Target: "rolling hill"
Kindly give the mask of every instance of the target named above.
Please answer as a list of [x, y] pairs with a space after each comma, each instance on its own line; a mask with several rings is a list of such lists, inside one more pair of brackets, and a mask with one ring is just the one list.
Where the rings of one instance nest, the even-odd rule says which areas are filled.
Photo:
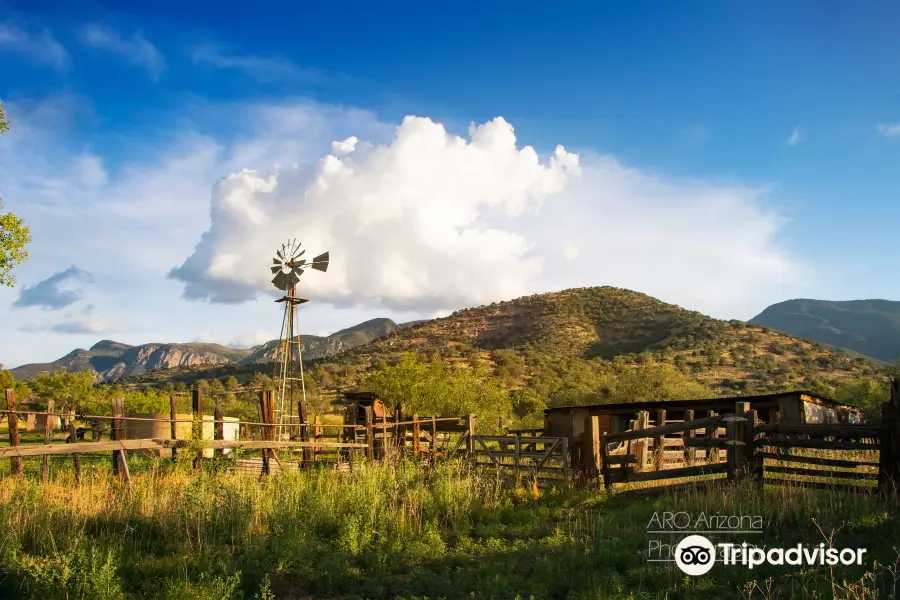
[[760, 326], [738, 321], [721, 321], [632, 291], [608, 287], [592, 287], [542, 294], [460, 311], [449, 316], [420, 323], [345, 352], [316, 361], [325, 370], [336, 374], [361, 373], [381, 361], [392, 361], [406, 351], [487, 367], [497, 373], [512, 373], [511, 386], [532, 385], [543, 395], [591, 379], [591, 374], [611, 369], [627, 369], [651, 362], [671, 364], [713, 390], [725, 393], [772, 390], [803, 387], [829, 392], [843, 381], [873, 374], [876, 367], [872, 361]]
[[847, 349], [883, 361], [892, 361], [900, 357], [900, 301], [882, 300], [827, 301], [804, 299], [795, 299], [771, 305], [749, 322], [767, 326], [800, 338], [822, 342], [838, 348]]

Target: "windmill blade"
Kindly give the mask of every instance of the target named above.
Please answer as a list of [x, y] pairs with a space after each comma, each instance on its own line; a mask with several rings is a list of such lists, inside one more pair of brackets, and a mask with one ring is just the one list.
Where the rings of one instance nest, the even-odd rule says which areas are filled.
[[329, 252], [326, 252], [316, 257], [315, 257], [309, 265], [312, 268], [323, 272], [327, 271], [328, 266], [329, 262]]
[[278, 259], [284, 260], [284, 254], [283, 250], [284, 248], [282, 245], [282, 249], [276, 251], [276, 256], [277, 254]]
[[288, 275], [283, 272], [279, 272], [272, 280], [272, 282], [277, 289], [287, 290], [290, 286], [290, 279]]
[[282, 263], [282, 261], [276, 258], [273, 258], [273, 264], [276, 265], [281, 265]]
[[296, 283], [298, 283], [300, 279], [300, 275], [302, 275], [302, 271], [292, 270], [289, 276], [289, 280], [291, 284], [296, 285]]
[[274, 274], [279, 272], [283, 269], [282, 268], [279, 264], [278, 266], [272, 266], [271, 268], [271, 272]]
[[[306, 251], [305, 249], [300, 250], [299, 248], [295, 250], [295, 254], [291, 256], [291, 260], [295, 260], [300, 257], [304, 255]], [[299, 252], [296, 251], [299, 250]]]

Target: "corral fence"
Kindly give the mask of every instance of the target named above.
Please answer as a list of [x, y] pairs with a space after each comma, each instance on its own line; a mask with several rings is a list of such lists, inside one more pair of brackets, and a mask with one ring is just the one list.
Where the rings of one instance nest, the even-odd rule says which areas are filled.
[[[231, 468], [263, 474], [321, 466], [331, 466], [339, 470], [348, 470], [355, 457], [372, 461], [383, 461], [406, 455], [425, 461], [458, 454], [468, 449], [463, 440], [475, 430], [475, 415], [456, 417], [420, 417], [415, 414], [403, 421], [375, 417], [370, 409], [363, 424], [324, 423], [317, 417], [313, 423], [275, 423], [274, 392], [264, 391], [259, 394], [259, 421], [245, 421], [224, 417], [222, 407], [217, 402], [212, 416], [204, 413], [204, 397], [201, 390], [191, 390], [191, 410], [187, 414], [177, 412], [175, 394], [170, 397], [170, 415], [127, 416], [122, 398], [111, 399], [110, 415], [94, 415], [55, 411], [52, 398], [44, 411], [23, 410], [17, 406], [14, 390], [5, 390], [6, 406], [0, 413], [0, 421], [7, 420], [9, 446], [0, 446], [0, 459], [9, 459], [11, 474], [23, 474], [23, 458], [41, 458], [41, 480], [49, 480], [51, 456], [71, 457], [76, 482], [80, 482], [82, 458], [111, 455], [113, 473], [130, 482], [129, 455], [142, 454], [170, 457], [174, 462], [181, 453], [191, 458], [195, 469], [199, 469], [204, 459], [217, 459], [238, 450]], [[43, 443], [22, 443], [20, 425], [23, 420], [31, 426], [25, 431], [43, 431]], [[65, 433], [65, 443], [54, 442], [54, 432], [60, 429]]]
[[[41, 479], [49, 481], [51, 457], [71, 457], [76, 484], [81, 480], [82, 458], [111, 456], [113, 472], [123, 481], [130, 481], [129, 455], [139, 454], [169, 457], [174, 461], [182, 454], [191, 460], [196, 471], [205, 459], [219, 459], [237, 450], [235, 459], [227, 468], [265, 475], [324, 466], [348, 472], [355, 459], [382, 462], [407, 457], [424, 464], [452, 456], [468, 456], [476, 468], [490, 468], [520, 480], [527, 477], [538, 483], [566, 486], [569, 481], [568, 440], [515, 433], [504, 436], [477, 435], [475, 414], [454, 417], [378, 415], [371, 405], [363, 408], [363, 422], [323, 423], [318, 415], [312, 423], [276, 423], [274, 392], [259, 392], [259, 421], [244, 421], [224, 417], [222, 408], [217, 402], [212, 416], [204, 413], [204, 397], [201, 390], [191, 390], [191, 412], [178, 413], [175, 394], [171, 396], [169, 415], [127, 416], [122, 398], [111, 399], [110, 415], [94, 415], [55, 411], [52, 398], [43, 412], [19, 409], [13, 390], [6, 390], [6, 409], [0, 411], [0, 420], [7, 419], [10, 445], [0, 447], [0, 459], [9, 459], [12, 475], [23, 474], [23, 458], [41, 459]], [[43, 430], [43, 443], [20, 443], [20, 422], [24, 419], [30, 424], [26, 431]], [[66, 433], [65, 443], [54, 442], [54, 432], [61, 429]]]
[[692, 411], [687, 411], [683, 421], [667, 424], [664, 411], [657, 411], [655, 426], [649, 427], [649, 412], [639, 412], [633, 430], [609, 434], [597, 431], [597, 417], [587, 417], [581, 452], [581, 472], [585, 482], [603, 485], [608, 491], [624, 484], [634, 488], [653, 481], [658, 486], [693, 485], [702, 480], [719, 478], [734, 481], [751, 478], [761, 485], [781, 485], [871, 493], [896, 493], [900, 484], [900, 379], [891, 381], [891, 400], [882, 406], [882, 418], [880, 424], [807, 424], [761, 423], [755, 410], [750, 410], [747, 402], [736, 401], [734, 412], [726, 415], [708, 414], [695, 419]]

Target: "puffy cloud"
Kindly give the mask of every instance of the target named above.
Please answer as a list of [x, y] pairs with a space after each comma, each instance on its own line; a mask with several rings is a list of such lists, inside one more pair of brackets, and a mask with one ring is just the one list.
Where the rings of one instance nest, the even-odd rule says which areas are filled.
[[64, 334], [82, 334], [103, 335], [114, 332], [116, 329], [111, 320], [103, 317], [89, 314], [82, 314], [80, 315], [71, 315], [65, 320], [55, 323], [24, 324], [18, 329], [30, 333], [51, 331], [52, 332]]
[[73, 265], [66, 269], [54, 274], [34, 285], [23, 287], [18, 298], [12, 305], [18, 307], [40, 307], [51, 310], [59, 310], [72, 305], [81, 299], [83, 293], [78, 289], [68, 289], [64, 286], [70, 282], [82, 282], [93, 283], [93, 278], [91, 274]]
[[214, 188], [211, 207], [212, 225], [190, 257], [169, 276], [184, 282], [186, 298], [238, 303], [272, 290], [268, 266], [276, 241], [298, 236], [313, 255], [323, 250], [332, 251], [332, 264], [326, 277], [314, 276], [317, 297], [339, 304], [373, 303], [397, 310], [435, 308], [481, 302], [529, 291], [529, 282], [540, 272], [541, 260], [527, 256], [530, 243], [519, 234], [499, 224], [537, 209], [545, 198], [564, 189], [567, 177], [578, 172], [578, 158], [561, 148], [544, 164], [532, 148], [517, 149], [512, 127], [501, 118], [469, 130], [470, 141], [448, 134], [443, 126], [425, 118], [406, 117], [390, 144], [379, 146], [346, 142], [338, 146], [346, 156], [327, 155], [314, 168], [302, 167], [265, 172], [245, 170], [229, 175]]
[[883, 135], [890, 138], [900, 136], [900, 122], [896, 123], [885, 123], [878, 125], [877, 130]]
[[239, 348], [244, 349], [256, 346], [277, 338], [278, 336], [263, 330], [255, 330], [253, 331], [246, 331], [238, 333], [226, 346], [233, 348]]
[[92, 24], [84, 27], [81, 33], [81, 38], [84, 44], [102, 50], [114, 53], [124, 60], [144, 68], [155, 80], [165, 68], [166, 61], [161, 52], [138, 31], [134, 33], [129, 37], [124, 37], [120, 32], [99, 24]]
[[[513, 128], [501, 118], [470, 129], [468, 140], [448, 134], [441, 125], [424, 118], [406, 117], [390, 143], [378, 145], [351, 139], [331, 145], [333, 151], [313, 167], [234, 171], [214, 186], [210, 209], [211, 223], [192, 254], [168, 276], [184, 283], [184, 297], [234, 304], [274, 291], [268, 266], [277, 246], [287, 238], [299, 237], [311, 255], [329, 249], [333, 263], [327, 274], [308, 272], [300, 283], [301, 292], [340, 306], [360, 305], [435, 314], [451, 309], [567, 287], [611, 284], [635, 289], [706, 311], [755, 310], [761, 302], [755, 291], [761, 284], [780, 285], [804, 273], [775, 243], [781, 220], [762, 206], [765, 190], [700, 181], [682, 181], [625, 167], [610, 156], [576, 156], [560, 147], [544, 162], [531, 147], [518, 148]], [[558, 261], [560, 247], [567, 261]]]

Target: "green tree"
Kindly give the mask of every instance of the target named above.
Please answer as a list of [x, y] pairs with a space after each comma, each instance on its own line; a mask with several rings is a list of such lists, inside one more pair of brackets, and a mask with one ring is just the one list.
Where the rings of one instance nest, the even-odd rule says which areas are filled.
[[[0, 284], [12, 287], [15, 283], [15, 279], [11, 274], [11, 270], [27, 259], [28, 253], [25, 247], [31, 240], [30, 232], [23, 220], [11, 212], [2, 213], [3, 205], [0, 199]], [[0, 134], [5, 133], [9, 127], [9, 121], [6, 116], [1, 102], [0, 105]]]
[[51, 373], [39, 373], [33, 383], [33, 391], [46, 407], [46, 401], [52, 398], [55, 404], [55, 410], [59, 412], [66, 412], [73, 411], [82, 412], [89, 408], [94, 408], [97, 397], [93, 387], [96, 374], [86, 370], [75, 372], [61, 370]]
[[859, 407], [863, 412], [866, 419], [870, 421], [874, 421], [881, 417], [881, 404], [890, 400], [890, 390], [887, 381], [868, 378], [842, 384], [836, 389], [835, 396], [836, 400]]
[[250, 384], [251, 388], [255, 391], [264, 390], [270, 390], [274, 389], [274, 384], [271, 378], [264, 373], [258, 372], [253, 377]]
[[15, 384], [15, 379], [11, 372], [7, 370], [0, 370], [0, 390], [2, 390], [14, 388]]

